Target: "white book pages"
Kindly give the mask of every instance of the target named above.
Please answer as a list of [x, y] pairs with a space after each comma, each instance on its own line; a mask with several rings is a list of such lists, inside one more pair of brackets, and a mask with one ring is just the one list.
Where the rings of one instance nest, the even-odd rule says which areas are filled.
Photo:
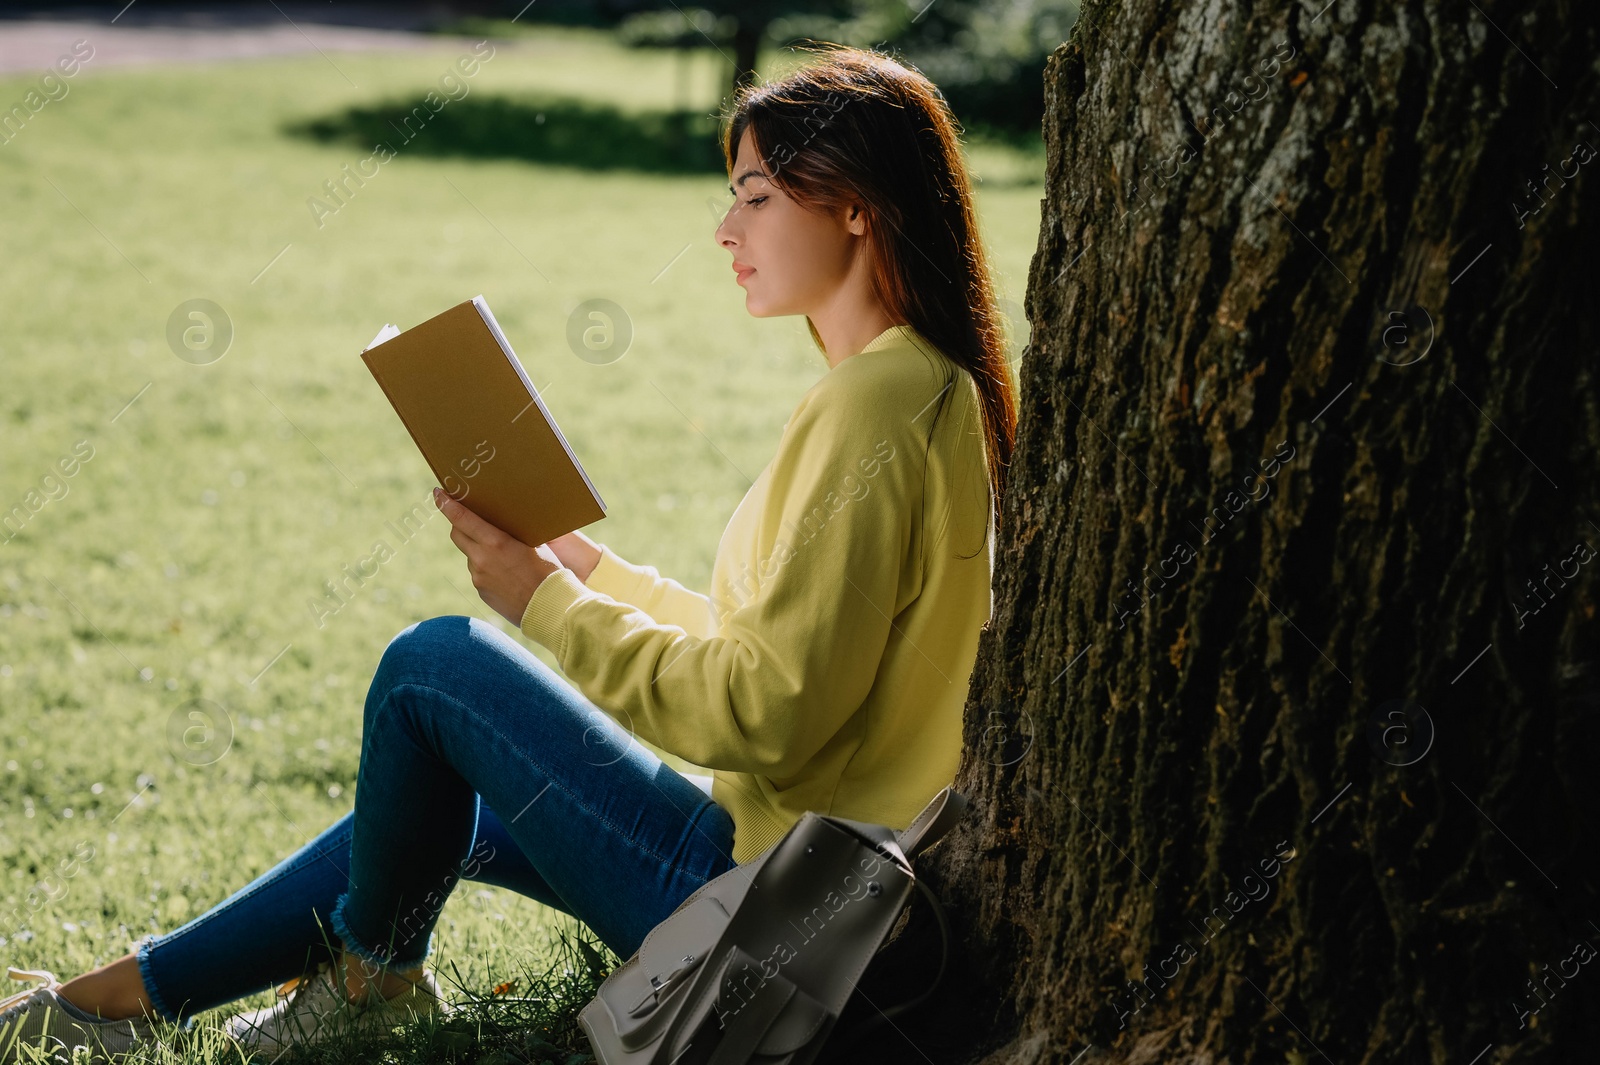
[[539, 392], [532, 383], [499, 326], [481, 293], [472, 301], [499, 344], [503, 352], [523, 382], [533, 402], [537, 404], [557, 438], [570, 457], [574, 466], [583, 478], [597, 504], [604, 510], [606, 505], [543, 402]]
[[368, 350], [379, 345], [392, 338], [399, 335], [400, 331], [394, 324], [386, 324], [366, 347], [364, 350]]

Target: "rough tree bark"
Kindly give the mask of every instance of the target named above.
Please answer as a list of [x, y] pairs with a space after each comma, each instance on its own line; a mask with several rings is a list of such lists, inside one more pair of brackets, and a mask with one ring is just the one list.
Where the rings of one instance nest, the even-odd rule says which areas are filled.
[[1595, 864], [1600, 542], [1596, 290], [1587, 270], [1600, 236], [1597, 13], [1593, 5], [1377, 0], [1282, 5], [1091, 0], [1047, 71], [1048, 190], [1026, 298], [1033, 339], [1020, 364], [1022, 421], [995, 564], [995, 609], [971, 684], [960, 789], [974, 801], [968, 819], [918, 864], [947, 900], [964, 948], [934, 1004], [899, 1022], [897, 1061], [1259, 1063], [1502, 1063], [1591, 1061], [1600, 1043], [1600, 875]]

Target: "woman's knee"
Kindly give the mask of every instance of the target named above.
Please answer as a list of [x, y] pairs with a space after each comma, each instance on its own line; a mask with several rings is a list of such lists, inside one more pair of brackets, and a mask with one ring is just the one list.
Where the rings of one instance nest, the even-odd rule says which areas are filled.
[[453, 663], [457, 669], [472, 639], [471, 628], [474, 619], [460, 615], [444, 615], [418, 621], [400, 630], [387, 644], [380, 658], [368, 690], [365, 709], [368, 722], [388, 701], [388, 695], [394, 688], [408, 684], [436, 685], [442, 682], [444, 665]]
[[471, 616], [443, 615], [416, 622], [399, 631], [386, 646], [375, 671], [366, 697], [365, 720], [369, 727], [379, 712], [396, 704], [389, 696], [397, 688], [409, 685], [446, 691], [471, 702], [474, 692], [502, 694], [510, 690], [525, 691], [524, 706], [539, 702], [536, 691], [556, 688], [560, 683], [553, 672], [530, 652], [493, 625]]
[[397, 661], [402, 663], [420, 657], [424, 659], [432, 658], [443, 649], [470, 639], [470, 628], [474, 619], [464, 615], [441, 615], [415, 622], [400, 630], [387, 644], [379, 663], [380, 673], [386, 666], [392, 668]]

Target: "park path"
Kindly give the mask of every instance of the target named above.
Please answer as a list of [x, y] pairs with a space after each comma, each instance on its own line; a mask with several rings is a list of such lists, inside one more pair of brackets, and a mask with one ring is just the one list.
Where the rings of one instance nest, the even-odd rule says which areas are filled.
[[423, 32], [426, 16], [418, 12], [398, 12], [375, 5], [340, 4], [338, 24], [329, 20], [329, 4], [247, 3], [209, 7], [142, 9], [137, 0], [130, 5], [52, 5], [35, 13], [8, 13], [0, 19], [0, 75], [41, 72], [71, 51], [73, 42], [87, 38], [94, 50], [93, 59], [81, 68], [86, 73], [102, 67], [126, 64], [208, 62], [311, 52], [419, 50], [457, 47], [461, 38]]

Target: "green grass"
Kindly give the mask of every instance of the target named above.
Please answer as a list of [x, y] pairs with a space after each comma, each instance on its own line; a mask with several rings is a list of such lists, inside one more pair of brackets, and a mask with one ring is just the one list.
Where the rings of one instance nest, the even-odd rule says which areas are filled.
[[[610, 516], [585, 531], [693, 587], [706, 588], [721, 527], [771, 453], [795, 400], [827, 369], [799, 319], [751, 319], [711, 232], [722, 173], [586, 167], [403, 148], [319, 228], [306, 202], [367, 150], [294, 132], [422, 96], [467, 46], [442, 37], [435, 50], [390, 54], [332, 54], [166, 68], [88, 66], [0, 152], [0, 512], [25, 499], [82, 440], [94, 453], [0, 553], [0, 959], [69, 976], [122, 955], [141, 934], [174, 929], [258, 875], [351, 808], [365, 688], [386, 642], [403, 626], [437, 614], [470, 613], [522, 637], [478, 600], [442, 517], [402, 545], [385, 525], [428, 497], [432, 475], [357, 354], [386, 320], [405, 327], [482, 292], [608, 504]], [[595, 31], [550, 28], [518, 42], [500, 42], [461, 102], [575, 100], [655, 131], [660, 109], [715, 110], [724, 72], [710, 60], [623, 49]], [[558, 960], [576, 921], [500, 889], [467, 883], [449, 899], [436, 936], [438, 959], [479, 990]], [[1002, 294], [1016, 315], [1039, 225], [1043, 154], [974, 145], [980, 211]], [[569, 311], [591, 296], [613, 299], [631, 315], [635, 340], [620, 361], [597, 366], [572, 356], [563, 340]], [[174, 358], [165, 338], [170, 312], [195, 297], [216, 301], [234, 323], [230, 350], [204, 366]], [[307, 602], [383, 538], [396, 553], [354, 599], [319, 628]], [[183, 734], [194, 706], [211, 707], [223, 730]], [[0, 78], [0, 107], [22, 99], [36, 78]], [[185, 1061], [228, 1057], [200, 1044], [172, 1052]]]

